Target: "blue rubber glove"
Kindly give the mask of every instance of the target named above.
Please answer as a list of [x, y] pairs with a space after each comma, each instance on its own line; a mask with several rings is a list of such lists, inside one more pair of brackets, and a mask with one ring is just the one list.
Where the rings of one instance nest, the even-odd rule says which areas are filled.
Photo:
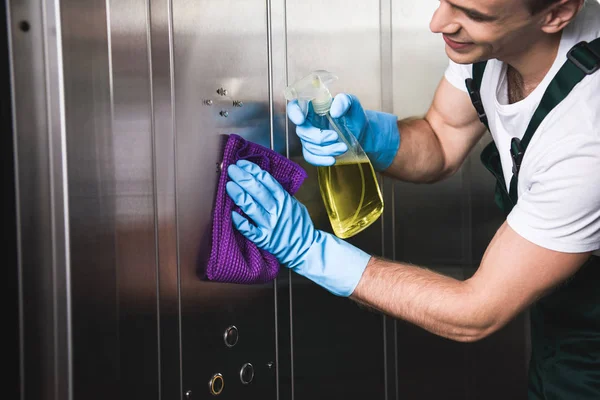
[[228, 168], [228, 174], [231, 179], [226, 186], [227, 193], [232, 199], [252, 221], [233, 211], [232, 216], [233, 224], [246, 238], [253, 242], [260, 248], [274, 255], [281, 264], [304, 276], [338, 296], [350, 296], [360, 280], [370, 258], [368, 254], [346, 242], [328, 233], [315, 229], [306, 207], [299, 202], [292, 196], [268, 173], [249, 161], [241, 160]]
[[[400, 135], [397, 124], [397, 117], [391, 114], [369, 110], [364, 111], [362, 106], [356, 96], [342, 93], [335, 96], [330, 109], [330, 115], [338, 122], [345, 125], [356, 138], [367, 155], [376, 171], [384, 171], [391, 165], [400, 145]], [[303, 154], [306, 161], [313, 165], [320, 166], [329, 166], [335, 163], [335, 157], [346, 152], [347, 146], [342, 142], [338, 142], [338, 134], [332, 130], [322, 130], [314, 126], [310, 121], [314, 120], [314, 113], [310, 106], [306, 115], [302, 110], [296, 99], [287, 104], [287, 114], [290, 120], [297, 126], [296, 132], [300, 139], [303, 147]]]

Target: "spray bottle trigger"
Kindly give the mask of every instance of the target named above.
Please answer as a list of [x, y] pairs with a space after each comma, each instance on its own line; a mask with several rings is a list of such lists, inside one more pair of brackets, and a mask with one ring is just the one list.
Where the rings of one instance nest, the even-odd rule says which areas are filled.
[[317, 70], [313, 72], [313, 73], [317, 75], [321, 81], [322, 85], [326, 86], [334, 82], [339, 79], [336, 75], [328, 71], [324, 70]]

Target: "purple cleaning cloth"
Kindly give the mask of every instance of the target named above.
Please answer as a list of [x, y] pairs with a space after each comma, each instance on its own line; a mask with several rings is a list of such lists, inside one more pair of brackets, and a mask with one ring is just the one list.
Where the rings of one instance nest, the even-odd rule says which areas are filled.
[[204, 273], [204, 278], [211, 281], [227, 283], [250, 284], [266, 283], [275, 279], [279, 271], [279, 264], [275, 257], [266, 251], [259, 249], [255, 244], [244, 237], [233, 225], [231, 215], [232, 211], [236, 211], [242, 215], [246, 216], [240, 208], [236, 206], [226, 192], [226, 183], [230, 180], [227, 173], [229, 165], [234, 164], [239, 160], [247, 160], [256, 164], [268, 172], [293, 196], [298, 190], [307, 176], [306, 171], [298, 165], [285, 157], [270, 149], [248, 141], [237, 135], [230, 134], [225, 147], [213, 214], [212, 243], [210, 257]]

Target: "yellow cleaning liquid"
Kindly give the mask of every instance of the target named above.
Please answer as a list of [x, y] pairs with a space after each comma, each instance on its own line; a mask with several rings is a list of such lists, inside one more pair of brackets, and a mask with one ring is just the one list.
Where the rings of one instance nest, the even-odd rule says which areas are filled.
[[366, 228], [378, 219], [384, 209], [382, 196], [373, 167], [368, 159], [362, 162], [339, 162], [330, 167], [318, 167], [318, 175], [321, 194], [335, 235], [343, 239], [353, 236]]

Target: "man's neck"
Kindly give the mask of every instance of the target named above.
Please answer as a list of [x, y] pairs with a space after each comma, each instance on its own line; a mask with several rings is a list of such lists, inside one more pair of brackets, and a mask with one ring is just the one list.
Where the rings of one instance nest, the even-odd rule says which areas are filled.
[[542, 81], [552, 66], [556, 58], [559, 49], [561, 34], [549, 35], [542, 38], [526, 50], [517, 55], [501, 60], [508, 64], [508, 72], [509, 94], [511, 103], [521, 100], [529, 95]]

